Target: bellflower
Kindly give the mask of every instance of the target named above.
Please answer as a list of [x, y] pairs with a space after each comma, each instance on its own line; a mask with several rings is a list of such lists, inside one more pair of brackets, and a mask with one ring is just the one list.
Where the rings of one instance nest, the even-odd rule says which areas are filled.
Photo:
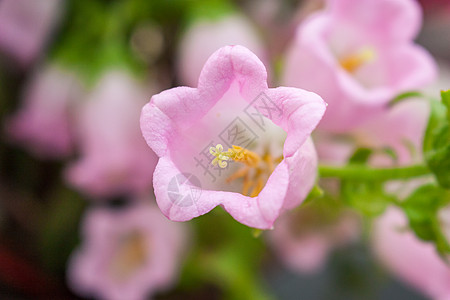
[[88, 211], [82, 223], [82, 245], [73, 253], [68, 266], [68, 283], [73, 290], [83, 296], [102, 299], [115, 300], [127, 299], [132, 300], [147, 299], [147, 296], [172, 285], [176, 277], [182, 252], [186, 245], [186, 234], [180, 224], [173, 223], [164, 218], [156, 207], [141, 203], [123, 210], [110, 210], [103, 208], [98, 208]]
[[[397, 104], [390, 108], [386, 108], [383, 112], [357, 127], [352, 130], [347, 132], [345, 136], [337, 136], [323, 131], [318, 133], [315, 140], [319, 157], [323, 161], [330, 164], [345, 164], [353, 153], [358, 147], [365, 147], [377, 150], [370, 163], [379, 166], [406, 165], [413, 163], [415, 161], [420, 161], [422, 157], [422, 143], [424, 134], [428, 119], [429, 109], [429, 105], [426, 101], [419, 99], [411, 99]], [[382, 150], [389, 148], [395, 152], [395, 157], [392, 157]]]
[[192, 24], [184, 34], [181, 40], [178, 57], [178, 69], [181, 83], [190, 86], [196, 85], [203, 66], [212, 53], [219, 48], [231, 44], [241, 45], [246, 47], [256, 54], [259, 58], [264, 58], [266, 54], [264, 50], [264, 46], [255, 29], [249, 21], [244, 17], [238, 14], [231, 14], [216, 20], [199, 20]]
[[295, 86], [316, 92], [326, 100], [329, 106], [320, 127], [328, 131], [339, 132], [347, 131], [380, 112], [390, 100], [400, 93], [410, 90], [417, 90], [432, 81], [436, 74], [436, 66], [430, 55], [421, 47], [412, 43], [421, 26], [421, 11], [418, 3], [413, 0], [329, 0], [327, 9], [313, 15], [299, 27], [295, 40], [287, 56], [283, 83], [290, 86]]
[[148, 144], [159, 157], [153, 180], [157, 203], [164, 214], [170, 219], [176, 221], [186, 221], [206, 213], [220, 205], [238, 221], [248, 226], [263, 229], [270, 229], [282, 210], [294, 207], [304, 199], [313, 185], [316, 176], [317, 160], [314, 148], [309, 138], [310, 134], [320, 120], [325, 110], [325, 102], [316, 94], [298, 89], [282, 87], [269, 89], [267, 85], [267, 74], [263, 64], [252, 52], [241, 46], [226, 46], [216, 51], [209, 59], [201, 72], [197, 88], [182, 87], [174, 88], [153, 96], [148, 104], [144, 106], [141, 116], [141, 130]]
[[26, 87], [23, 102], [21, 107], [6, 123], [6, 131], [13, 142], [25, 146], [31, 153], [44, 158], [61, 158], [70, 154], [73, 149], [73, 145], [74, 141], [72, 116], [70, 112], [76, 102], [83, 94], [81, 84], [77, 78], [72, 74], [54, 65], [51, 65], [37, 71], [32, 78]]
[[77, 125], [82, 156], [67, 169], [67, 179], [74, 186], [93, 197], [104, 197], [145, 194], [151, 189], [153, 169], [156, 164], [156, 156], [147, 146], [140, 133], [139, 126], [139, 116], [147, 91], [135, 81], [126, 72], [112, 71], [105, 74], [85, 101], [78, 114]]
[[2, 0], [0, 3], [0, 48], [9, 53], [19, 60], [24, 65], [28, 64], [37, 57], [59, 16], [61, 0], [45, 0], [41, 1], [25, 0]]
[[331, 220], [327, 220], [321, 215], [307, 207], [303, 207], [292, 212], [287, 213], [278, 219], [274, 230], [269, 233], [269, 241], [271, 246], [284, 265], [294, 271], [302, 273], [313, 273], [321, 270], [325, 263], [328, 256], [333, 249], [346, 245], [357, 240], [360, 234], [360, 221], [356, 215], [350, 212], [342, 212], [335, 218]]
[[391, 271], [400, 278], [433, 299], [450, 299], [450, 267], [440, 258], [432, 244], [418, 240], [414, 234], [408, 227], [408, 223], [405, 216], [397, 209], [391, 208], [380, 218], [375, 222], [373, 236], [374, 249], [375, 253], [385, 265], [387, 269]]

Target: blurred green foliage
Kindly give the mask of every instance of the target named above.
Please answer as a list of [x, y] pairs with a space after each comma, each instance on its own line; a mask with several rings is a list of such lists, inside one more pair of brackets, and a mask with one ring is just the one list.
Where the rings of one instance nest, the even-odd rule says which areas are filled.
[[409, 220], [409, 224], [411, 228], [420, 239], [434, 243], [437, 249], [441, 254], [450, 253], [450, 247], [442, 231], [442, 225], [438, 215], [440, 209], [450, 203], [450, 191], [444, 189], [434, 184], [429, 184], [420, 187], [407, 198], [401, 204]]
[[440, 185], [445, 188], [450, 188], [450, 91], [441, 91], [442, 102], [435, 101], [431, 101], [431, 111], [429, 120], [425, 135], [423, 149], [426, 161], [429, 167], [436, 177]]

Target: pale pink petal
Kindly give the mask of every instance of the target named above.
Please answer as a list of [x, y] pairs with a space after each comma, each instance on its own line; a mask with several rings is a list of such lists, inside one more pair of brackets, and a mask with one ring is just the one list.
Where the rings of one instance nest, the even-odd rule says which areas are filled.
[[283, 205], [284, 209], [290, 209], [297, 206], [305, 199], [316, 182], [318, 161], [316, 152], [312, 140], [308, 139], [294, 155], [286, 159], [286, 163], [289, 169], [289, 176], [290, 184], [289, 184], [285, 201]]
[[387, 211], [380, 219], [376, 221], [373, 234], [373, 243], [375, 253], [384, 264], [386, 268], [395, 274], [400, 279], [411, 285], [434, 299], [444, 299], [450, 296], [450, 267], [439, 257], [433, 244], [420, 241], [408, 227], [407, 219], [400, 210], [392, 208]]
[[19, 60], [23, 65], [27, 65], [33, 61], [39, 54], [48, 39], [52, 29], [60, 16], [61, 0], [43, 0], [39, 1], [27, 0], [2, 0], [0, 3], [0, 48]]
[[361, 231], [361, 223], [359, 217], [352, 212], [347, 211], [340, 214], [338, 218], [333, 223], [329, 224], [324, 223], [313, 226], [309, 222], [308, 214], [313, 214], [313, 218], [321, 219], [321, 215], [317, 212], [306, 207], [299, 207], [297, 211], [292, 211], [292, 213], [287, 213], [277, 220], [274, 230], [268, 233], [269, 244], [277, 256], [285, 266], [294, 271], [302, 273], [312, 273], [320, 271], [324, 266], [331, 251], [338, 247], [342, 247], [354, 242], [359, 238]]
[[352, 24], [357, 24], [361, 27], [370, 32], [376, 32], [375, 37], [380, 43], [409, 41], [417, 35], [421, 27], [422, 15], [420, 6], [415, 0], [360, 0], [356, 1], [348, 0], [329, 0], [332, 14], [337, 18], [343, 19]]
[[[73, 253], [68, 268], [68, 284], [76, 292], [84, 296], [93, 296], [105, 299], [118, 299], [143, 299], [156, 291], [167, 289], [174, 283], [179, 267], [179, 263], [186, 245], [186, 231], [179, 225], [165, 219], [155, 207], [144, 203], [136, 204], [124, 210], [111, 210], [99, 208], [89, 211], [84, 219], [82, 231], [83, 243], [81, 247]], [[126, 278], [120, 280], [112, 275], [110, 268], [116, 248], [122, 237], [134, 233], [140, 233], [144, 239], [146, 260], [142, 265]]]
[[[325, 110], [325, 105], [321, 98], [311, 93], [295, 89], [281, 88], [272, 90], [267, 87], [267, 74], [263, 64], [253, 53], [241, 46], [228, 46], [220, 49], [212, 55], [201, 72], [197, 89], [181, 87], [165, 91], [152, 97], [151, 102], [144, 106], [141, 116], [141, 128], [146, 141], [160, 157], [154, 176], [154, 187], [158, 204], [164, 214], [172, 220], [185, 221], [208, 212], [217, 205], [222, 205], [236, 220], [249, 226], [266, 229], [271, 228], [284, 204], [291, 177], [299, 178], [300, 174], [309, 176], [313, 175], [309, 167], [297, 169], [288, 159], [296, 154], [305, 142]], [[277, 107], [281, 113], [265, 116], [287, 132], [287, 138], [283, 151], [285, 160], [281, 162], [272, 174], [258, 197], [250, 198], [239, 193], [222, 191], [213, 185], [204, 183], [201, 194], [191, 205], [180, 205], [172, 200], [168, 194], [169, 183], [180, 173], [196, 173], [190, 161], [200, 152], [202, 147], [199, 143], [215, 138], [213, 132], [220, 126], [220, 116], [205, 117], [217, 105], [224, 105], [223, 101], [230, 101], [231, 106], [237, 97], [243, 99], [244, 103], [238, 102], [245, 106], [261, 95], [267, 96]], [[294, 161], [309, 160], [303, 166], [314, 166], [315, 154], [308, 154], [315, 151], [310, 147], [305, 147], [302, 152]], [[311, 179], [306, 179], [304, 188], [297, 192], [298, 199], [289, 200], [290, 205], [302, 201], [307, 189], [311, 189]]]
[[152, 184], [152, 176], [156, 163], [157, 157], [147, 146], [139, 131], [139, 120], [140, 110], [148, 92], [126, 72], [113, 71], [106, 73], [94, 89], [84, 101], [77, 115], [77, 126], [80, 143], [81, 157], [66, 170], [66, 178], [71, 184], [92, 197], [105, 197], [129, 195], [141, 195], [149, 192]]
[[290, 214], [286, 214], [276, 222], [274, 230], [269, 232], [269, 236], [268, 236], [271, 248], [274, 250], [278, 258], [282, 261], [285, 266], [294, 271], [304, 273], [312, 273], [320, 271], [325, 263], [332, 246], [331, 244], [331, 240], [321, 233], [315, 232], [310, 232], [300, 236], [295, 236], [290, 227], [290, 219], [294, 216]]
[[[320, 125], [321, 129], [332, 132], [346, 132], [355, 128], [368, 119], [378, 115], [383, 111], [387, 103], [400, 93], [421, 88], [436, 78], [437, 70], [436, 65], [430, 55], [423, 49], [413, 43], [413, 39], [420, 25], [420, 11], [417, 3], [412, 0], [379, 1], [375, 0], [363, 0], [356, 3], [346, 0], [332, 0], [327, 10], [316, 13], [300, 25], [294, 41], [288, 52], [282, 82], [287, 85], [303, 88], [317, 93], [330, 104]], [[365, 60], [353, 71], [348, 71], [341, 66], [341, 61], [358, 55], [362, 51], [370, 51], [372, 57]]]
[[246, 47], [257, 55], [258, 57], [263, 58], [265, 53], [262, 41], [260, 40], [256, 31], [249, 22], [244, 17], [237, 14], [233, 14], [221, 18], [217, 20], [199, 20], [189, 27], [184, 34], [180, 44], [178, 59], [178, 66], [181, 83], [190, 86], [196, 86], [203, 66], [212, 53], [221, 47], [228, 45], [241, 45]]
[[6, 123], [6, 131], [13, 142], [22, 145], [26, 148], [33, 154], [42, 158], [62, 158], [68, 156], [72, 152], [74, 144], [73, 116], [71, 111], [75, 104], [83, 94], [83, 88], [79, 79], [74, 75], [58, 66], [50, 65], [38, 70], [26, 87], [21, 108]]

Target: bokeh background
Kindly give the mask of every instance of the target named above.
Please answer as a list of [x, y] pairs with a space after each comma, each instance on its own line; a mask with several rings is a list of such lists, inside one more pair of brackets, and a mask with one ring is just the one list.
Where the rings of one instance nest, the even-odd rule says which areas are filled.
[[[269, 86], [277, 86], [284, 55], [294, 35], [296, 27], [311, 13], [323, 7], [321, 0], [237, 0], [231, 1], [183, 0], [0, 0], [0, 119], [1, 123], [0, 166], [0, 299], [84, 299], [85, 293], [79, 289], [68, 274], [75, 249], [89, 240], [83, 230], [83, 216], [96, 209], [119, 212], [143, 202], [154, 206], [151, 178], [156, 159], [139, 134], [139, 109], [155, 94], [167, 88], [182, 85], [195, 86], [201, 67], [211, 53], [220, 47], [229, 44], [242, 44], [257, 54], [269, 70]], [[364, 222], [359, 223], [357, 237], [332, 249], [319, 270], [294, 271], [283, 263], [267, 236], [252, 237], [252, 230], [236, 222], [217, 207], [212, 213], [181, 225], [182, 242], [173, 260], [177, 262], [171, 285], [162, 284], [151, 293], [154, 299], [428, 299], [412, 287], [391, 276], [372, 255]], [[424, 22], [417, 42], [427, 48], [439, 63], [440, 81], [448, 83], [450, 60], [450, 5], [448, 1], [423, 0]], [[313, 229], [325, 213], [319, 206], [306, 221]], [[117, 217], [118, 228], [124, 219]]]

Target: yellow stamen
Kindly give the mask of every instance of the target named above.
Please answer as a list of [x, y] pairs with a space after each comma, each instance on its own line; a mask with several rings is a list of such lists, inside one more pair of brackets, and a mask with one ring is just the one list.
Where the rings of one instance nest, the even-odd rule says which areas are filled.
[[229, 183], [239, 178], [243, 177], [247, 175], [250, 169], [249, 167], [245, 167], [241, 169], [232, 174], [231, 176], [226, 179], [227, 183]]
[[213, 165], [219, 165], [220, 168], [225, 168], [228, 160], [232, 160], [243, 163], [250, 167], [254, 167], [258, 165], [261, 159], [259, 155], [247, 149], [234, 145], [225, 152], [223, 150], [223, 146], [220, 144], [218, 144], [214, 147], [210, 147], [209, 152], [215, 157], [212, 162]]
[[262, 190], [264, 185], [263, 186], [263, 182], [261, 178], [259, 177], [257, 180], [257, 181], [254, 188], [253, 189], [251, 195], [250, 193], [250, 197], [255, 197], [259, 195], [259, 194]]
[[[265, 154], [262, 159], [258, 154], [242, 147], [234, 145], [226, 151], [223, 151], [223, 147], [220, 143], [209, 149], [210, 153], [215, 157], [212, 162], [213, 165], [219, 165], [219, 167], [224, 168], [228, 165], [227, 161], [233, 160], [244, 164], [245, 166], [234, 173], [225, 180], [229, 183], [239, 178], [243, 178], [242, 194], [252, 197], [257, 197], [262, 190], [267, 179], [274, 170], [275, 168], [275, 163], [279, 163], [282, 159], [278, 158], [275, 161], [269, 153]], [[254, 169], [253, 173], [249, 172]]]
[[212, 162], [212, 165], [217, 166], [215, 165], [219, 165], [220, 168], [226, 168], [228, 164], [227, 161], [230, 160], [230, 157], [228, 152], [223, 152], [223, 146], [220, 144], [218, 144], [214, 147], [210, 147], [209, 152], [215, 157]]
[[270, 154], [266, 154], [263, 159], [266, 164], [267, 164], [270, 171], [271, 172], [275, 171], [274, 170], [274, 165], [272, 157]]
[[138, 232], [133, 232], [123, 237], [122, 237], [119, 243], [117, 251], [113, 256], [109, 267], [112, 274], [115, 279], [120, 280], [126, 280], [139, 270], [144, 264], [147, 258], [146, 248], [147, 249], [145, 238], [142, 233]]
[[274, 159], [274, 163], [278, 164], [282, 162], [281, 161], [284, 159], [283, 155], [279, 156], [278, 158]]
[[248, 195], [249, 190], [253, 184], [253, 183], [249, 178], [248, 173], [244, 178], [243, 186], [242, 190], [242, 194], [244, 195]]
[[356, 70], [364, 64], [373, 61], [375, 58], [375, 51], [371, 48], [364, 48], [359, 51], [347, 57], [345, 57], [339, 61], [340, 65], [346, 70], [351, 73], [355, 72]]

